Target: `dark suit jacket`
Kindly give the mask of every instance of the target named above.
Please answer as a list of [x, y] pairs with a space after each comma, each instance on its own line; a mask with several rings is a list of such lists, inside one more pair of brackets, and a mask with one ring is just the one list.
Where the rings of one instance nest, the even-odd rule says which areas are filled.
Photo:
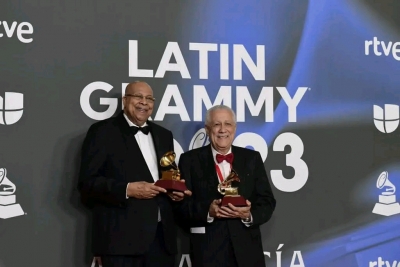
[[255, 151], [239, 147], [232, 146], [232, 151], [234, 155], [233, 168], [238, 174], [241, 181], [239, 185], [239, 194], [251, 202], [251, 213], [253, 217], [253, 224], [249, 227], [245, 226], [240, 219], [216, 219], [211, 223], [207, 223], [207, 216], [211, 202], [222, 197], [217, 190], [218, 179], [210, 145], [182, 153], [179, 162], [179, 167], [181, 171], [181, 178], [185, 179], [188, 189], [192, 191], [193, 195], [182, 202], [178, 210], [179, 214], [189, 227], [206, 227], [205, 234], [190, 234], [192, 262], [194, 267], [224, 266], [224, 247], [230, 240], [234, 249], [237, 262], [240, 267], [253, 266], [251, 267], [265, 266], [260, 229], [259, 227], [270, 219], [276, 204], [260, 154]]
[[[92, 250], [95, 255], [139, 255], [144, 254], [155, 237], [159, 206], [162, 219], [166, 247], [169, 253], [173, 254], [177, 252], [176, 231], [170, 199], [166, 194], [161, 193], [155, 198], [146, 200], [132, 198], [126, 199], [126, 193], [127, 183], [141, 181], [154, 182], [137, 142], [122, 112], [118, 116], [95, 123], [89, 129], [83, 144], [82, 151], [80, 175], [78, 188], [85, 203], [91, 207], [93, 212], [92, 222], [93, 226], [92, 239]], [[158, 163], [164, 152], [173, 151], [173, 134], [168, 130], [148, 121], [155, 147]], [[161, 176], [161, 166], [159, 170]]]

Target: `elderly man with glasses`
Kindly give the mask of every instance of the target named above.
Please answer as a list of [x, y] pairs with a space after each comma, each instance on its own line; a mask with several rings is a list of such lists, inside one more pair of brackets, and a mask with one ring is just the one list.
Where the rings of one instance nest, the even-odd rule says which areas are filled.
[[147, 83], [138, 81], [127, 85], [123, 99], [124, 109], [119, 115], [93, 124], [89, 129], [82, 148], [81, 167], [78, 187], [85, 203], [89, 205], [93, 212], [92, 252], [101, 259], [102, 267], [173, 267], [177, 251], [176, 230], [172, 208], [175, 203], [182, 200], [185, 194], [190, 195], [190, 191], [165, 194], [166, 190], [153, 184], [160, 178], [160, 159], [166, 152], [174, 150], [172, 132], [148, 120], [153, 110], [155, 100], [152, 89]]

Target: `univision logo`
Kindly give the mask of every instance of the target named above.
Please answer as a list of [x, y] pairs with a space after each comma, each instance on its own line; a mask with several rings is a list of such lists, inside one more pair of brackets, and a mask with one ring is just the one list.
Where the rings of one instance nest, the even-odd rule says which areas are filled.
[[374, 123], [376, 127], [380, 132], [385, 133], [391, 133], [395, 131], [398, 127], [399, 123], [399, 106], [397, 105], [389, 104], [385, 104], [384, 108], [383, 110], [380, 106], [374, 105], [373, 108]]
[[21, 118], [23, 114], [23, 93], [5, 92], [4, 100], [0, 95], [0, 124], [6, 125], [10, 125], [15, 123], [19, 121]]

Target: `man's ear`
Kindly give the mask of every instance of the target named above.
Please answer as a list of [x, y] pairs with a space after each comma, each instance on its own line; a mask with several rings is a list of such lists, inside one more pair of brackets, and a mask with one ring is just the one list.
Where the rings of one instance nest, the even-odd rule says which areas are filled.
[[206, 124], [204, 128], [205, 130], [207, 135], [209, 136], [209, 128]]

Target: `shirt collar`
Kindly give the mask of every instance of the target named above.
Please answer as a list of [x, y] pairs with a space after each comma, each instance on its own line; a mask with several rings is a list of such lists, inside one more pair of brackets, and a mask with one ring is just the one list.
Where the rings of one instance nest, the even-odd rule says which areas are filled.
[[[210, 145], [211, 147], [212, 152], [214, 161], [217, 165], [218, 164], [216, 160], [216, 155], [219, 154], [221, 154], [215, 150], [212, 145]], [[231, 153], [232, 148], [230, 147], [229, 151], [224, 155], [226, 155], [230, 153]]]
[[[123, 115], [125, 118], [130, 127], [135, 126], [135, 127], [139, 127], [139, 126], [130, 121], [126, 114], [124, 112]], [[147, 122], [146, 122], [140, 127], [144, 127], [147, 126]]]

